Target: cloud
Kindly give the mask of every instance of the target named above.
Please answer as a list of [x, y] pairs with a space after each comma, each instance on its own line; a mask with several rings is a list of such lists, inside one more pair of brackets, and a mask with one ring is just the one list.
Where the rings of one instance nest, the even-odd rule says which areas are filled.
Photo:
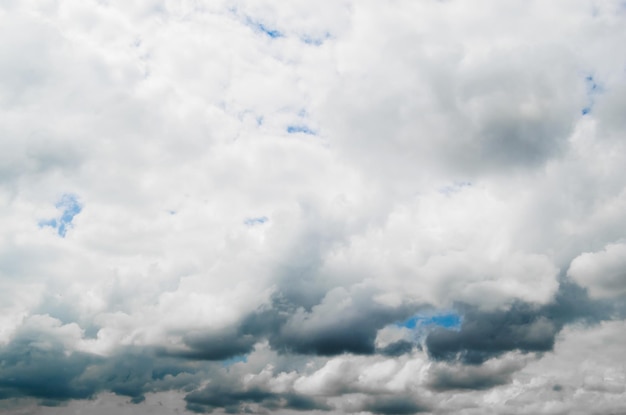
[[592, 296], [597, 297], [603, 297], [620, 296], [626, 293], [626, 248], [626, 244], [620, 243], [606, 245], [604, 250], [597, 252], [583, 253], [574, 259], [571, 264], [568, 274], [575, 280], [582, 285], [588, 288]]
[[623, 264], [626, 217], [624, 59], [624, 7], [619, 0], [559, 0], [544, 2], [479, 0], [475, 3], [399, 0], [382, 5], [373, 1], [278, 2], [274, 0], [158, 1], [26, 1], [0, 1], [0, 131], [0, 404], [2, 412], [56, 415], [63, 413], [259, 412], [302, 413], [616, 413], [624, 412], [624, 377], [618, 372], [626, 307]]
[[103, 391], [110, 391], [116, 394], [130, 397], [134, 403], [142, 403], [145, 393], [198, 384], [199, 379], [196, 375], [200, 368], [196, 365], [190, 365], [170, 359], [157, 358], [153, 350], [129, 347], [120, 349], [112, 356], [101, 356], [75, 349], [77, 339], [81, 339], [81, 329], [74, 323], [63, 325], [57, 320], [47, 316], [33, 316], [19, 329], [12, 341], [0, 348], [0, 356], [2, 360], [2, 374], [0, 378], [0, 391], [4, 397], [30, 397], [39, 399], [44, 405], [55, 406], [72, 399], [91, 399]]
[[399, 356], [403, 354], [410, 353], [416, 345], [411, 342], [404, 340], [399, 340], [394, 342], [387, 345], [379, 350], [379, 354], [380, 353], [387, 356]]
[[271, 410], [286, 409], [293, 409], [301, 411], [322, 410], [330, 410], [329, 406], [319, 402], [312, 398], [292, 393], [274, 393], [261, 387], [215, 382], [185, 396], [187, 408], [194, 412], [202, 413], [209, 412], [216, 408], [223, 408], [230, 413], [245, 413], [257, 406]]
[[567, 324], [579, 320], [595, 323], [612, 318], [613, 305], [590, 299], [582, 288], [567, 280], [563, 280], [554, 301], [542, 306], [519, 302], [514, 304], [509, 309], [484, 312], [472, 308], [466, 309], [463, 315], [463, 321], [459, 330], [452, 330], [444, 328], [436, 328], [426, 336], [425, 344], [430, 355], [437, 359], [452, 360], [459, 360], [472, 364], [480, 364], [494, 357], [510, 351], [535, 352], [547, 352], [553, 349], [558, 332]]
[[462, 390], [488, 390], [497, 386], [510, 383], [513, 374], [521, 369], [525, 366], [525, 362], [516, 355], [507, 359], [497, 360], [491, 360], [481, 366], [457, 364], [444, 364], [435, 366], [429, 373], [430, 379], [427, 384], [431, 388], [437, 391]]
[[368, 354], [375, 353], [375, 341], [377, 332], [385, 326], [406, 317], [414, 308], [408, 305], [394, 308], [379, 304], [372, 300], [373, 295], [366, 289], [358, 287], [351, 293], [340, 287], [329, 291], [322, 301], [308, 312], [301, 308], [297, 309], [274, 335], [270, 336], [270, 343], [274, 348], [287, 352], [296, 353], [326, 355], [335, 355], [343, 353]]
[[254, 345], [258, 339], [251, 335], [232, 331], [233, 332], [191, 333], [186, 334], [183, 340], [189, 350], [164, 352], [164, 353], [196, 360], [225, 360], [237, 356], [246, 354], [252, 351]]
[[430, 411], [428, 407], [416, 403], [414, 399], [407, 397], [393, 396], [391, 397], [386, 397], [373, 399], [364, 406], [363, 409], [371, 413], [389, 415], [394, 414], [396, 415], [411, 414]]

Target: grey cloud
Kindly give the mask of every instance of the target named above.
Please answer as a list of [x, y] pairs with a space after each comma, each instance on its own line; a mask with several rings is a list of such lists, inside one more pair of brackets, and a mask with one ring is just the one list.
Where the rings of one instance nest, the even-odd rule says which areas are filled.
[[461, 327], [458, 331], [441, 328], [434, 329], [426, 338], [426, 345], [430, 357], [441, 360], [459, 360], [472, 364], [480, 364], [491, 358], [509, 351], [518, 350], [525, 352], [545, 352], [553, 349], [557, 333], [568, 323], [578, 320], [594, 323], [611, 317], [613, 308], [610, 303], [589, 299], [586, 290], [563, 278], [559, 290], [552, 302], [544, 306], [540, 306], [519, 302], [514, 303], [509, 309], [502, 311], [481, 311], [473, 307], [466, 307]]
[[626, 385], [619, 381], [606, 379], [596, 376], [590, 376], [584, 379], [583, 387], [586, 391], [606, 393], [613, 394], [623, 394], [626, 390]]
[[86, 337], [95, 338], [99, 327], [87, 316], [82, 315], [77, 307], [78, 298], [74, 298], [58, 293], [54, 295], [55, 287], [51, 287], [50, 292], [45, 293], [42, 297], [39, 304], [32, 312], [33, 315], [47, 315], [59, 321], [64, 324], [77, 323], [85, 330], [84, 334]]
[[[389, 324], [402, 320], [414, 314], [419, 308], [415, 306], [387, 307], [372, 301], [372, 293], [357, 288], [352, 291], [339, 289], [331, 293], [319, 304], [307, 311], [286, 300], [284, 296], [277, 295], [270, 306], [265, 307], [243, 319], [236, 328], [215, 332], [196, 333], [185, 335], [184, 340], [189, 349], [182, 351], [169, 351], [164, 354], [192, 359], [221, 360], [251, 352], [257, 342], [267, 339], [272, 349], [282, 353], [327, 356], [349, 353], [367, 355], [377, 353], [389, 356], [397, 356], [408, 353], [416, 346], [412, 342], [402, 340], [376, 350], [375, 341], [378, 330]], [[463, 321], [459, 331], [439, 327], [434, 329], [427, 335], [425, 343], [430, 356], [438, 360], [459, 360], [471, 364], [479, 364], [509, 351], [518, 350], [525, 352], [544, 352], [552, 350], [557, 333], [569, 322], [581, 320], [591, 323], [610, 318], [614, 307], [608, 302], [589, 299], [585, 290], [564, 278], [553, 302], [543, 306], [517, 302], [505, 311], [481, 311], [473, 307], [460, 305], [463, 312]], [[340, 310], [335, 308], [347, 298], [351, 305]]]
[[429, 374], [428, 387], [436, 391], [459, 390], [487, 390], [497, 386], [509, 383], [513, 374], [523, 367], [523, 362], [518, 359], [499, 362], [494, 362], [494, 364], [488, 365], [476, 366], [460, 364], [448, 365], [449, 364], [435, 365]]
[[23, 15], [18, 15], [10, 19], [4, 20], [0, 34], [0, 59], [6, 63], [0, 70], [0, 89], [3, 93], [0, 103], [13, 104], [19, 103], [30, 92], [36, 91], [48, 81], [55, 78], [57, 68], [51, 68], [46, 64], [51, 61], [58, 63], [58, 52], [50, 46], [61, 39], [60, 33], [50, 25], [36, 19], [27, 17]]
[[[509, 48], [489, 47], [486, 58], [473, 47], [481, 48], [482, 42], [475, 40], [433, 37], [429, 40], [416, 33], [397, 31], [392, 47], [381, 49], [375, 59], [390, 63], [381, 68], [374, 65], [370, 54], [357, 55], [362, 65], [353, 65], [320, 111], [336, 136], [341, 138], [340, 145], [349, 159], [353, 160], [376, 178], [386, 177], [395, 182], [441, 171], [467, 177], [509, 173], [513, 171], [533, 169], [564, 153], [568, 146], [568, 137], [578, 119], [584, 96], [584, 77], [572, 69], [575, 58], [572, 54], [543, 45], [532, 49], [516, 46]], [[425, 58], [418, 50], [430, 48], [435, 43], [439, 52], [436, 57]], [[363, 31], [361, 42], [375, 42], [373, 31]], [[354, 105], [363, 95], [368, 96], [368, 106]], [[407, 55], [404, 45], [410, 42], [413, 53]]]
[[[281, 353], [305, 354], [325, 356], [339, 355], [343, 353], [372, 354], [376, 352], [375, 341], [378, 330], [385, 326], [413, 315], [419, 307], [411, 305], [403, 305], [395, 308], [378, 304], [372, 298], [374, 294], [366, 289], [356, 288], [350, 291], [337, 289], [308, 311], [297, 302], [298, 296], [293, 297], [279, 293], [273, 297], [271, 304], [263, 307], [242, 319], [235, 331], [210, 334], [185, 336], [185, 343], [193, 349], [180, 355], [189, 357], [218, 360], [249, 352], [257, 341], [268, 339], [271, 347]], [[407, 353], [412, 345], [398, 343], [389, 346], [381, 353]], [[335, 309], [343, 299], [351, 304], [343, 309]]]
[[386, 356], [395, 357], [400, 356], [404, 354], [410, 353], [416, 346], [413, 342], [410, 342], [406, 340], [399, 340], [388, 345], [383, 348], [377, 350], [377, 352], [381, 354]]
[[[0, 350], [0, 387], [1, 395], [8, 397], [17, 397], [24, 396], [38, 398], [48, 402], [63, 401], [71, 399], [85, 399], [93, 396], [98, 390], [98, 384], [80, 380], [81, 376], [90, 365], [101, 364], [102, 360], [95, 356], [78, 352], [66, 356], [62, 347], [56, 344], [47, 344], [45, 338], [18, 338]], [[33, 343], [41, 343], [40, 347], [34, 346]]]
[[405, 415], [425, 412], [429, 412], [430, 408], [427, 406], [416, 402], [414, 398], [400, 395], [401, 396], [382, 396], [371, 399], [364, 405], [362, 409], [375, 414], [392, 415]]
[[568, 274], [576, 281], [589, 289], [592, 296], [599, 297], [614, 297], [626, 294], [626, 244], [622, 243], [608, 244], [602, 251], [590, 253], [583, 253], [573, 260], [569, 269]]
[[[467, 127], [468, 138], [459, 137], [462, 145], [454, 147], [450, 156], [469, 172], [494, 170], [500, 172], [522, 167], [533, 168], [562, 153], [568, 147], [567, 139], [578, 116], [584, 81], [582, 76], [577, 76], [567, 64], [573, 60], [573, 56], [563, 52], [556, 53], [543, 47], [532, 50], [520, 50], [514, 51], [492, 50], [495, 60], [487, 67], [481, 67], [480, 62], [457, 73], [458, 88], [455, 92], [455, 97], [461, 97], [459, 106], [452, 112], [458, 123]], [[568, 96], [558, 86], [557, 80], [569, 84]], [[544, 65], [552, 67], [550, 71], [545, 70]], [[542, 102], [537, 101], [538, 95], [542, 97]]]
[[[625, 413], [626, 407], [624, 403], [623, 394], [615, 394], [604, 391], [590, 391], [584, 388], [554, 388], [544, 384], [534, 385], [525, 384], [522, 390], [516, 393], [504, 403], [499, 403], [495, 408], [495, 413], [515, 415], [520, 413], [548, 415], [561, 414], [586, 414], [603, 415], [607, 414], [616, 415]], [[466, 413], [461, 410], [454, 413]]]
[[234, 379], [221, 376], [214, 377], [208, 385], [196, 391], [189, 393], [185, 398], [189, 410], [200, 413], [211, 412], [215, 409], [222, 408], [228, 413], [242, 413], [247, 411], [247, 405], [255, 404], [270, 410], [282, 409], [307, 410], [330, 410], [330, 406], [318, 400], [291, 392], [279, 393], [272, 392], [264, 385], [255, 385], [251, 387], [247, 387]]
[[163, 353], [190, 359], [209, 360], [224, 360], [239, 355], [246, 354], [252, 351], [254, 346], [258, 339], [252, 335], [240, 333], [230, 329], [226, 329], [218, 332], [196, 333], [190, 333], [184, 336], [183, 340], [189, 350], [169, 352], [165, 351]]
[[[376, 352], [375, 341], [378, 330], [389, 324], [408, 317], [417, 311], [418, 306], [404, 305], [395, 308], [382, 305], [373, 300], [373, 293], [366, 289], [356, 288], [351, 291], [337, 289], [328, 293], [323, 302], [313, 307], [310, 313], [300, 308], [284, 319], [284, 323], [279, 325], [274, 324], [274, 331], [268, 334], [270, 345], [276, 350], [287, 353], [310, 354], [329, 356], [345, 353], [364, 354], [372, 354]], [[274, 317], [275, 322], [280, 317]]]
[[278, 291], [274, 297], [274, 302], [282, 308], [296, 309], [301, 307], [308, 311], [320, 302], [328, 291], [338, 285], [334, 278], [324, 278], [320, 273], [325, 257], [329, 251], [346, 237], [344, 230], [345, 224], [333, 223], [320, 212], [319, 208], [305, 198], [298, 201], [299, 207], [299, 212], [303, 217], [303, 228], [286, 254], [290, 261], [277, 268], [277, 279]]
[[[331, 291], [323, 301], [313, 307], [308, 311], [289, 300], [287, 296], [279, 294], [275, 295], [270, 305], [261, 307], [258, 311], [243, 318], [238, 325], [223, 330], [189, 333], [182, 338], [188, 349], [182, 350], [173, 350], [161, 349], [161, 354], [191, 359], [214, 360], [221, 360], [251, 352], [257, 342], [267, 339], [272, 349], [282, 353], [327, 356], [332, 356], [347, 353], [366, 355], [380, 353], [392, 356], [408, 353], [413, 348], [413, 344], [405, 341], [392, 344], [381, 350], [376, 350], [375, 341], [378, 330], [389, 324], [402, 320], [414, 314], [418, 310], [417, 306], [404, 305], [399, 307], [390, 307], [379, 304], [372, 300], [373, 292], [366, 289], [356, 288], [350, 291], [339, 289]], [[350, 305], [341, 309], [336, 308], [346, 300]]]
[[55, 318], [65, 324], [78, 321], [80, 317], [79, 313], [73, 304], [63, 300], [65, 299], [60, 295], [53, 295], [47, 292], [42, 298], [37, 308], [33, 310], [33, 314], [46, 314], [53, 318]]
[[530, 306], [523, 304], [516, 304], [509, 310], [505, 312], [493, 312], [489, 313], [471, 312], [466, 313], [460, 331], [455, 331], [442, 328], [438, 328], [429, 334], [426, 340], [426, 345], [431, 356], [437, 359], [453, 360], [460, 359], [468, 363], [480, 364], [490, 358], [511, 350], [538, 351], [547, 351], [552, 349], [558, 328], [553, 322], [540, 315]]
[[570, 130], [550, 119], [530, 120], [519, 117], [506, 116], [489, 122], [477, 133], [483, 137], [483, 143], [474, 163], [478, 164], [477, 160], [489, 160], [494, 167], [503, 168], [507, 166], [521, 166], [525, 165], [532, 166], [539, 165], [563, 150], [566, 144], [565, 139]]
[[57, 405], [72, 399], [89, 399], [103, 391], [110, 391], [118, 395], [126, 396], [136, 403], [143, 401], [145, 393], [163, 390], [188, 388], [199, 383], [199, 367], [163, 357], [157, 358], [152, 350], [144, 348], [121, 348], [113, 356], [105, 357], [78, 351], [68, 352], [56, 338], [45, 333], [30, 330], [19, 333], [16, 338], [0, 349], [0, 394], [3, 398], [28, 397], [40, 399], [44, 405]]

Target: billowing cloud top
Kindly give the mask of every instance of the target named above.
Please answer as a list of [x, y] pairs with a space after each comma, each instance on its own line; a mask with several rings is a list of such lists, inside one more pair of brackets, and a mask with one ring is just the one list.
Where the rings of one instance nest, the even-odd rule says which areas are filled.
[[626, 6], [619, 0], [496, 1], [426, 0], [363, 1], [189, 0], [4, 0], [0, 4], [0, 410], [5, 414], [206, 413], [346, 414], [625, 413], [626, 406], [626, 177]]

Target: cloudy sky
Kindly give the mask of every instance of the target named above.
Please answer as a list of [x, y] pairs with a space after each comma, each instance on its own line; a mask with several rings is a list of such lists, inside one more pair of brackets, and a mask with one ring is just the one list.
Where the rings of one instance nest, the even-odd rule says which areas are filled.
[[282, 414], [626, 414], [626, 148], [626, 4], [619, 0], [286, 0], [0, 0], [0, 411], [7, 414], [61, 415], [239, 413]]

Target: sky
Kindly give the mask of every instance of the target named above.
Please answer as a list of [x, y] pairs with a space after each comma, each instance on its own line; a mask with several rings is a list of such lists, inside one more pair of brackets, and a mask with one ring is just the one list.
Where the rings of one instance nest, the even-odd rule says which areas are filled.
[[620, 0], [289, 0], [0, 0], [0, 413], [14, 415], [279, 414], [283, 415], [526, 414], [626, 414], [626, 82], [626, 4]]

